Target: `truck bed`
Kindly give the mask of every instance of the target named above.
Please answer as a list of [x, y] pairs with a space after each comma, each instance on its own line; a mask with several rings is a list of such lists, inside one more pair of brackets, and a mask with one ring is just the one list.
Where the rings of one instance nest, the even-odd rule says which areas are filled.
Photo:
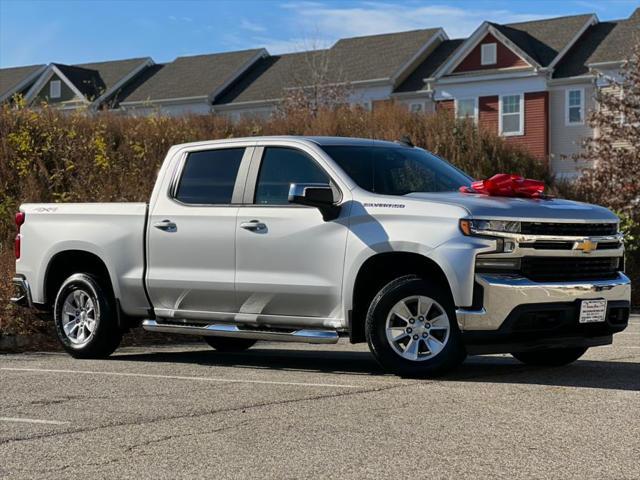
[[32, 302], [38, 304], [43, 304], [53, 299], [45, 297], [46, 267], [56, 255], [64, 251], [80, 250], [92, 253], [103, 260], [111, 278], [116, 297], [120, 299], [122, 309], [125, 313], [133, 315], [143, 315], [149, 307], [143, 288], [145, 226], [147, 207], [147, 203], [51, 203], [49, 204], [23, 204], [20, 210], [26, 214], [25, 222], [21, 228], [21, 256], [17, 263], [16, 273], [25, 277], [31, 288]]

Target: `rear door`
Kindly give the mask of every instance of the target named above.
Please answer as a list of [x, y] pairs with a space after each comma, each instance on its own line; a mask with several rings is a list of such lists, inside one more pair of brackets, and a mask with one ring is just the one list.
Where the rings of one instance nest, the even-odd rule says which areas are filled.
[[[326, 320], [341, 316], [341, 291], [344, 257], [347, 234], [347, 213], [344, 208], [338, 219], [326, 222], [317, 208], [289, 204], [288, 195], [290, 183], [336, 183], [312, 154], [297, 148], [280, 146], [257, 146], [245, 189], [245, 205], [240, 207], [236, 229], [237, 246], [236, 253], [236, 288], [240, 314], [246, 314], [261, 323], [292, 323], [298, 325], [326, 325]], [[343, 188], [343, 204], [349, 192]], [[251, 224], [259, 224], [261, 228], [255, 228]]]
[[254, 147], [231, 147], [202, 149], [183, 153], [173, 178], [165, 192], [160, 192], [150, 212], [148, 232], [148, 262], [147, 283], [150, 296], [158, 316], [196, 319], [227, 318], [236, 308], [234, 280], [235, 272], [235, 250], [236, 218], [244, 187], [245, 175]]

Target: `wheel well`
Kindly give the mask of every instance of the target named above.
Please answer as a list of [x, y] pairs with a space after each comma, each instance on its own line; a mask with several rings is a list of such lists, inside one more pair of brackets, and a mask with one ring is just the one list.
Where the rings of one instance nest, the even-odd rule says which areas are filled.
[[450, 293], [450, 287], [445, 274], [436, 262], [419, 254], [402, 252], [390, 252], [378, 254], [368, 259], [360, 268], [354, 285], [352, 309], [350, 321], [350, 336], [352, 343], [365, 341], [364, 329], [367, 311], [371, 302], [377, 293], [387, 284], [394, 279], [404, 275], [415, 274], [423, 278], [433, 279], [441, 285], [445, 286]]
[[97, 278], [100, 282], [101, 286], [109, 292], [114, 299], [115, 297], [111, 281], [107, 267], [104, 263], [97, 255], [85, 251], [73, 250], [57, 253], [50, 261], [45, 274], [45, 303], [48, 308], [53, 308], [55, 297], [62, 283], [71, 275], [75, 273], [84, 273], [89, 274]]

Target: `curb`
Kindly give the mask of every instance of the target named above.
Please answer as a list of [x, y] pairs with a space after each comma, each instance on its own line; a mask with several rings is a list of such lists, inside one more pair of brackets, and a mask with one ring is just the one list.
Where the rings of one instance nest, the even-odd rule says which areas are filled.
[[50, 336], [43, 334], [21, 335], [0, 335], [0, 353], [16, 352], [35, 347], [41, 347], [43, 344], [50, 343]]

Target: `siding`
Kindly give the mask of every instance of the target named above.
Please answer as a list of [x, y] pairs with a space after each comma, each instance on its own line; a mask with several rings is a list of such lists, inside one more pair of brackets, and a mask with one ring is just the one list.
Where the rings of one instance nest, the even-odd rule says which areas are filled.
[[441, 101], [436, 102], [436, 111], [446, 111], [452, 113], [450, 114], [454, 114], [454, 101], [452, 100], [445, 100]]
[[[548, 92], [530, 92], [525, 94], [524, 101], [525, 105], [524, 120], [524, 135], [505, 137], [505, 141], [510, 144], [524, 146], [536, 157], [541, 160], [547, 160], [549, 150], [548, 103]], [[499, 126], [499, 97], [495, 96], [479, 97], [479, 126], [497, 134]]]
[[[518, 67], [529, 67], [529, 64], [502, 43], [491, 34], [487, 34], [480, 42], [462, 61], [455, 69], [454, 73], [482, 70], [511, 68]], [[481, 44], [496, 43], [496, 57], [497, 63], [490, 65], [481, 65]]]
[[581, 125], [565, 125], [566, 93], [567, 89], [584, 88], [586, 117], [595, 107], [594, 96], [594, 89], [592, 85], [583, 83], [564, 86], [560, 88], [552, 89], [549, 94], [550, 98], [550, 129], [552, 133], [550, 141], [550, 159], [552, 170], [555, 174], [562, 176], [576, 176], [581, 169], [591, 166], [585, 162], [577, 162], [570, 158], [581, 150], [581, 143], [584, 138], [593, 135], [593, 130], [588, 125], [587, 121]]

